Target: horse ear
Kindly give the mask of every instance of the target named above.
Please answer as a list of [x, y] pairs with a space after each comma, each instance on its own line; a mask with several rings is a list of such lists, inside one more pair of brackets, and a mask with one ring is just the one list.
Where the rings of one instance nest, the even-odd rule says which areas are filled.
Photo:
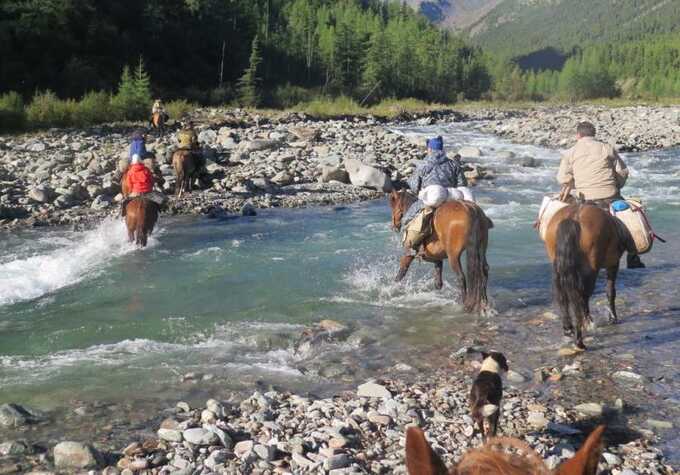
[[432, 449], [428, 443], [422, 430], [416, 427], [411, 427], [407, 430], [406, 441], [406, 463], [409, 475], [447, 475], [447, 470], [442, 460]]
[[582, 446], [577, 452], [574, 457], [568, 460], [562, 464], [555, 470], [554, 475], [596, 475], [599, 460], [603, 450], [602, 436], [605, 429], [605, 425], [600, 425], [590, 434]]

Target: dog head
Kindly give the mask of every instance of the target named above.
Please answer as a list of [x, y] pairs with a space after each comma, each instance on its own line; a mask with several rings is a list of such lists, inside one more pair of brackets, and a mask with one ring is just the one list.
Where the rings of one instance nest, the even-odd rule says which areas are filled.
[[498, 373], [502, 371], [505, 372], [509, 371], [508, 363], [506, 357], [502, 353], [494, 351], [488, 352], [482, 352], [482, 362], [483, 360], [481, 371], [489, 371]]

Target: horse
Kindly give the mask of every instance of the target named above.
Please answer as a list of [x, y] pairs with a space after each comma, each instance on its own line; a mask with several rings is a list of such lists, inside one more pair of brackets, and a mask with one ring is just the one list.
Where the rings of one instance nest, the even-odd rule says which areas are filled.
[[[143, 247], [147, 246], [148, 237], [152, 232], [158, 219], [159, 211], [159, 206], [154, 202], [142, 197], [137, 198], [133, 198], [126, 204], [125, 211], [125, 216], [129, 242], [135, 242], [138, 246]], [[127, 170], [121, 177], [122, 196], [127, 199], [130, 194], [126, 178], [127, 176]]]
[[197, 161], [193, 151], [185, 148], [180, 148], [173, 153], [172, 158], [172, 164], [175, 172], [176, 178], [175, 192], [177, 197], [181, 198], [182, 193], [186, 191], [191, 192], [193, 182], [198, 171]]
[[150, 122], [151, 126], [155, 129], [159, 131], [159, 136], [162, 138], [165, 132], [166, 114], [162, 112], [154, 112], [151, 117]]
[[[416, 427], [411, 427], [407, 430], [406, 441], [406, 464], [409, 475], [596, 475], [599, 459], [603, 450], [602, 436], [606, 426], [600, 425], [589, 435], [584, 443], [572, 458], [564, 462], [552, 471], [548, 469], [541, 457], [525, 443], [516, 438], [500, 437], [489, 440], [484, 446], [467, 452], [457, 465], [448, 470], [441, 459], [428, 443], [422, 430]], [[509, 453], [505, 449], [512, 449], [516, 453]]]
[[554, 297], [561, 313], [563, 329], [566, 336], [573, 336], [577, 349], [585, 350], [583, 335], [587, 323], [592, 323], [589, 306], [589, 301], [594, 291], [599, 269], [606, 269], [607, 279], [606, 292], [608, 299], [609, 319], [610, 323], [618, 323], [618, 317], [615, 304], [616, 296], [616, 281], [619, 269], [620, 258], [627, 249], [625, 237], [620, 232], [615, 218], [602, 209], [594, 205], [576, 203], [565, 207], [558, 211], [550, 221], [546, 232], [545, 247], [553, 268], [553, 277]]
[[[443, 286], [442, 274], [443, 260], [448, 258], [450, 267], [457, 276], [463, 299], [464, 310], [469, 313], [485, 313], [489, 311], [486, 291], [489, 268], [486, 257], [489, 230], [493, 228], [493, 223], [475, 203], [461, 201], [449, 201], [435, 209], [432, 225], [433, 233], [424, 241], [422, 257], [425, 261], [432, 262], [435, 267], [434, 276], [436, 289], [440, 290]], [[403, 215], [418, 198], [405, 190], [391, 192], [389, 199], [392, 215], [392, 228], [398, 232], [401, 228]], [[398, 283], [404, 278], [415, 256], [407, 255], [401, 258], [399, 271], [395, 279]], [[461, 257], [463, 251], [466, 251], [467, 273], [463, 272]]]

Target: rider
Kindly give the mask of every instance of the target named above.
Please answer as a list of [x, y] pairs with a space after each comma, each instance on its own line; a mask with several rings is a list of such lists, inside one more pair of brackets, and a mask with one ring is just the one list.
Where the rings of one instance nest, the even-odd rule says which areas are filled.
[[134, 153], [131, 158], [131, 163], [128, 169], [125, 179], [130, 194], [122, 201], [122, 206], [121, 213], [124, 217], [128, 202], [135, 198], [149, 194], [153, 191], [154, 180], [153, 175], [149, 169], [143, 164], [139, 154]]
[[208, 173], [205, 167], [206, 161], [200, 149], [197, 132], [194, 128], [193, 122], [189, 121], [182, 130], [180, 130], [177, 137], [178, 139], [180, 149], [187, 149], [192, 151], [196, 162], [199, 178], [203, 177]]
[[[430, 185], [437, 185], [447, 188], [455, 188], [461, 186], [467, 186], [467, 180], [464, 174], [464, 169], [458, 154], [453, 160], [449, 159], [443, 149], [443, 141], [442, 136], [427, 140], [427, 157], [417, 167], [413, 175], [408, 179], [407, 183], [412, 192], [417, 196], [421, 190]], [[406, 238], [404, 242], [407, 252], [411, 252], [411, 248], [417, 252], [426, 237], [429, 226], [429, 218], [432, 213], [432, 209], [428, 207], [419, 199], [411, 205], [403, 217], [403, 221], [406, 225]], [[425, 221], [419, 229], [408, 229], [411, 222], [416, 223], [415, 219], [421, 213]]]
[[[576, 133], [577, 143], [563, 154], [556, 180], [565, 188], [571, 186], [576, 197], [608, 210], [610, 205], [614, 201], [622, 199], [620, 191], [625, 184], [628, 177], [628, 171], [627, 167], [613, 146], [606, 144], [595, 139], [596, 130], [594, 125], [589, 122], [582, 122], [578, 124]], [[634, 268], [645, 267], [639, 257], [629, 253], [627, 257], [628, 268]]]
[[165, 107], [161, 99], [157, 98], [154, 102], [152, 108], [152, 118], [154, 114], [158, 113], [162, 115], [165, 121], [167, 121], [169, 117], [165, 109]]

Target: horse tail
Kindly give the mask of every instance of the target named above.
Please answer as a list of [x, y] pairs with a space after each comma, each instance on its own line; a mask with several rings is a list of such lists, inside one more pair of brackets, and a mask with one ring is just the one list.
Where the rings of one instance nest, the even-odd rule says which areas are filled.
[[580, 249], [581, 229], [580, 223], [574, 219], [568, 218], [559, 223], [556, 234], [556, 245], [555, 258], [553, 263], [554, 277], [554, 290], [556, 300], [566, 327], [572, 313], [580, 321], [586, 311], [584, 297], [585, 290], [584, 285], [584, 276], [582, 270], [582, 253]]
[[481, 209], [475, 206], [470, 208], [470, 215], [471, 223], [470, 232], [467, 240], [466, 247], [467, 279], [467, 290], [464, 303], [464, 308], [466, 312], [481, 312], [487, 301], [487, 297], [486, 290], [488, 278], [488, 272], [489, 268], [486, 257], [486, 253], [488, 237], [489, 221]]

